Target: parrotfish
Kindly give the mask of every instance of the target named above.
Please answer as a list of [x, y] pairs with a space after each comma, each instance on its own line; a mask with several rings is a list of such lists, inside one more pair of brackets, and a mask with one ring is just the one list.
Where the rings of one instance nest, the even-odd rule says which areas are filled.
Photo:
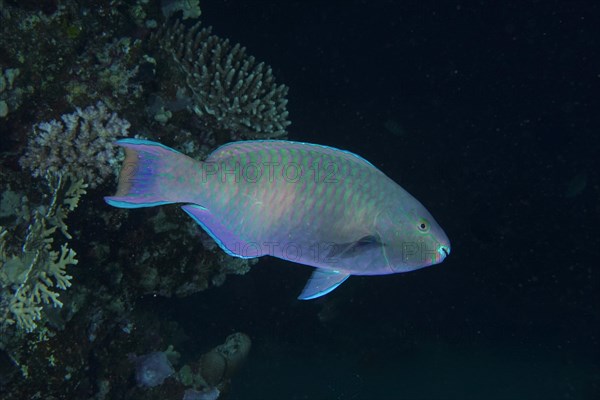
[[440, 263], [450, 252], [450, 242], [443, 230], [420, 202], [364, 158], [350, 152], [322, 145], [280, 140], [239, 141], [223, 145], [210, 154], [204, 161], [198, 161], [159, 143], [140, 139], [125, 139], [115, 142], [125, 149], [126, 156], [121, 170], [116, 195], [104, 199], [112, 206], [124, 208], [150, 207], [181, 202], [181, 208], [203, 228], [228, 255], [244, 258], [253, 258], [268, 255], [316, 268], [298, 299], [313, 299], [331, 292], [352, 275], [381, 275], [405, 272]]

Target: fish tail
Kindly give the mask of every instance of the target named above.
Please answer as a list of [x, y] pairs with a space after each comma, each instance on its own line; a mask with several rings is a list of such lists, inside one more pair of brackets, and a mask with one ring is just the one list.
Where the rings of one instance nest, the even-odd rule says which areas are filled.
[[126, 155], [120, 172], [117, 191], [114, 196], [105, 197], [105, 201], [112, 206], [123, 208], [135, 208], [148, 207], [181, 202], [195, 202], [197, 197], [194, 191], [198, 186], [194, 180], [194, 167], [201, 163], [175, 150], [156, 142], [140, 139], [122, 139], [115, 143], [124, 148]]

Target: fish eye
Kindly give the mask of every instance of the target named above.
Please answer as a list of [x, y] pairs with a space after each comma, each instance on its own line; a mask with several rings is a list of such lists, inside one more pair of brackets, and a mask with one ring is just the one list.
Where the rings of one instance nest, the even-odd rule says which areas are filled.
[[425, 220], [421, 219], [418, 223], [417, 226], [418, 230], [425, 233], [429, 231], [429, 223]]

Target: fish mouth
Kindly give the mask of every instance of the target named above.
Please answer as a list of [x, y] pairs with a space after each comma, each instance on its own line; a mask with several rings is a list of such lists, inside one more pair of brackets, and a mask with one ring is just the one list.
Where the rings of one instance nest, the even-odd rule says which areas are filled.
[[451, 249], [450, 250], [450, 246], [442, 245], [437, 250], [440, 255], [440, 262], [444, 260], [450, 253]]

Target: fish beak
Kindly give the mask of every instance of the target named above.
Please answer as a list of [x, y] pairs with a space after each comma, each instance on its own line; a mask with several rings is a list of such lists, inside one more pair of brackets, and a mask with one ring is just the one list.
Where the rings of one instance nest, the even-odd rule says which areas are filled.
[[450, 247], [448, 246], [442, 245], [438, 248], [438, 252], [440, 255], [440, 262], [444, 260], [450, 253]]

